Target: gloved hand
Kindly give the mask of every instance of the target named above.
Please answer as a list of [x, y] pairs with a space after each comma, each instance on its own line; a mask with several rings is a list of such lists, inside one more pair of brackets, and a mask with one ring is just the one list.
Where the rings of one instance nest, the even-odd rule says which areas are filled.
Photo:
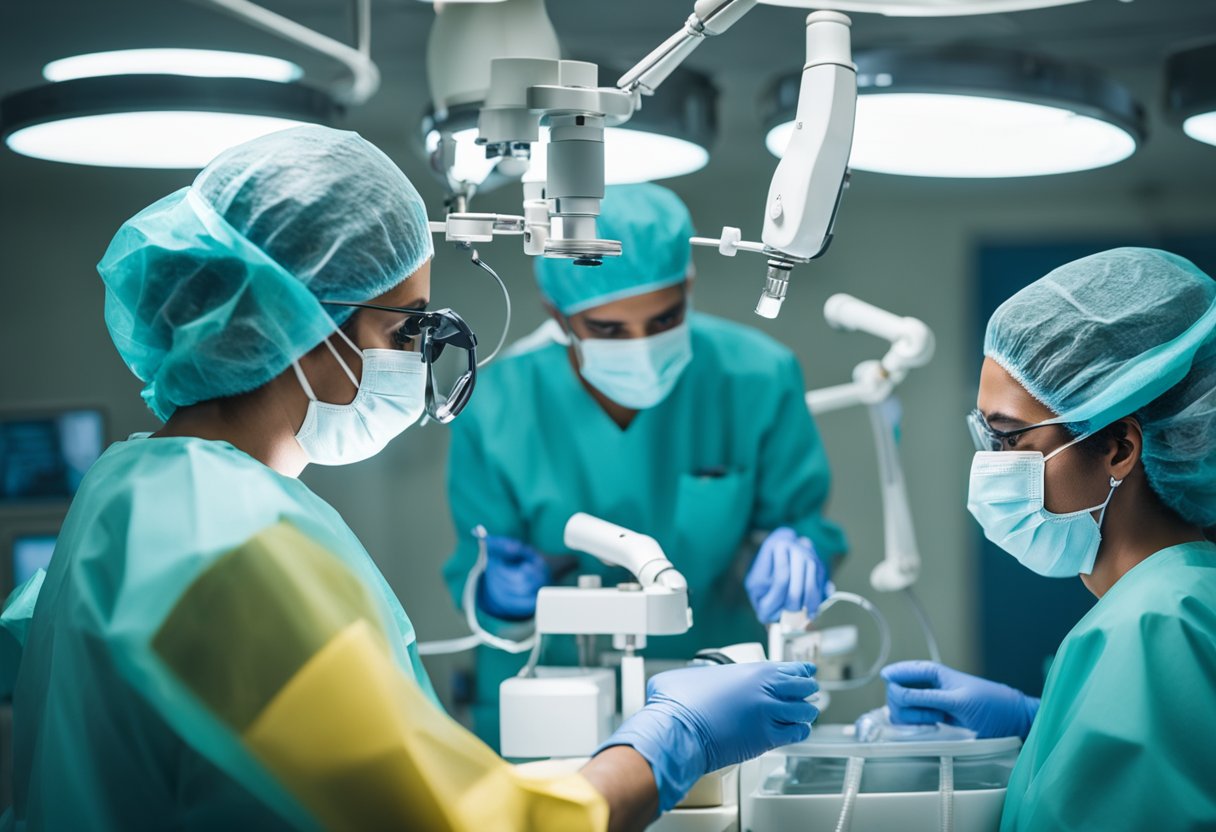
[[759, 620], [764, 624], [776, 622], [783, 610], [796, 611], [805, 609], [809, 617], [813, 618], [820, 605], [834, 589], [829, 582], [826, 568], [809, 539], [799, 536], [790, 527], [781, 527], [774, 531], [765, 539], [745, 578], [744, 585]]
[[1041, 700], [1026, 695], [1008, 686], [963, 673], [940, 664], [927, 661], [907, 661], [888, 665], [881, 673], [888, 683], [888, 705], [892, 723], [915, 724], [931, 724], [942, 722], [974, 730], [979, 738], [1014, 736], [1026, 739]]
[[477, 605], [490, 616], [510, 620], [523, 620], [534, 616], [538, 589], [551, 583], [550, 567], [545, 558], [528, 545], [514, 539], [497, 536], [486, 536], [487, 562], [477, 590]]
[[804, 700], [818, 690], [814, 665], [799, 662], [781, 663], [753, 663], [685, 668], [654, 675], [647, 685], [647, 705], [628, 719], [599, 750], [619, 745], [630, 745], [649, 762], [658, 788], [661, 812], [675, 806], [702, 775], [754, 757], [775, 747], [804, 740], [810, 733], [810, 724], [818, 717], [818, 708]]

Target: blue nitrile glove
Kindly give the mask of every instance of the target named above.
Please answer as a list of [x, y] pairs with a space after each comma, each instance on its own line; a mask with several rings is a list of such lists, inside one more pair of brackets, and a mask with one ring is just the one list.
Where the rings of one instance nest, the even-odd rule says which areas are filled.
[[979, 738], [1014, 736], [1026, 739], [1041, 700], [1026, 695], [1008, 686], [970, 675], [931, 661], [907, 661], [888, 665], [881, 673], [888, 683], [888, 704], [892, 724], [931, 724], [941, 722], [974, 730]]
[[534, 617], [538, 590], [551, 583], [551, 571], [546, 559], [528, 545], [514, 539], [497, 536], [486, 536], [487, 562], [477, 590], [477, 606], [486, 613], [497, 618], [512, 620], [523, 620]]
[[794, 611], [805, 610], [812, 619], [820, 605], [834, 590], [828, 579], [827, 569], [808, 538], [799, 536], [790, 527], [781, 527], [771, 533], [762, 544], [745, 578], [744, 585], [758, 618], [763, 625], [778, 621], [782, 610]]
[[647, 684], [647, 705], [628, 719], [596, 753], [612, 746], [630, 745], [649, 762], [658, 787], [660, 811], [667, 811], [677, 804], [700, 777], [709, 772], [750, 759], [773, 748], [806, 739], [819, 712], [806, 698], [818, 691], [814, 665], [800, 662], [776, 663], [752, 663], [684, 668], [657, 674]]

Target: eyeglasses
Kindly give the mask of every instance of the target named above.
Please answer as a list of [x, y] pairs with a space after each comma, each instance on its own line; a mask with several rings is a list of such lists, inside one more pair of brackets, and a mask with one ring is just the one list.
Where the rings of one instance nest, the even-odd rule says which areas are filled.
[[[420, 339], [419, 351], [427, 368], [426, 411], [429, 416], [440, 423], [448, 423], [464, 409], [474, 389], [477, 368], [476, 353], [477, 339], [475, 334], [464, 320], [451, 309], [423, 310], [358, 302], [336, 301], [322, 301], [327, 305], [376, 310], [406, 315], [407, 319], [401, 328], [404, 334]], [[448, 346], [455, 349], [444, 352]]]
[[1010, 439], [1036, 429], [1061, 424], [1056, 422], [1047, 422], [1007, 431], [998, 430], [990, 426], [982, 413], [979, 409], [973, 409], [966, 417], [967, 425], [977, 451], [998, 451], [1007, 450], [1006, 446]]

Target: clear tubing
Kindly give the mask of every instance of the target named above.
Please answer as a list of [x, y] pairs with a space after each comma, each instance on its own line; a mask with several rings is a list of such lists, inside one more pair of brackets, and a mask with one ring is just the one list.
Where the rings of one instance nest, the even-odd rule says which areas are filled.
[[940, 759], [940, 770], [939, 785], [941, 800], [941, 832], [952, 832], [954, 821], [953, 811], [954, 805], [953, 797], [954, 793], [953, 758], [944, 755]]
[[534, 651], [529, 663], [534, 667], [539, 651], [539, 640], [535, 631], [524, 640], [517, 641], [493, 635], [481, 626], [476, 614], [476, 586], [485, 569], [488, 557], [485, 540], [487, 535], [485, 528], [479, 525], [473, 530], [478, 539], [478, 557], [468, 574], [462, 596], [462, 602], [468, 627], [472, 631], [472, 635], [455, 639], [418, 643], [419, 655], [433, 655], [462, 652], [483, 644], [487, 646], [513, 654]]
[[479, 368], [486, 365], [498, 355], [504, 344], [507, 337], [512, 317], [512, 308], [510, 295], [504, 282], [494, 269], [480, 259], [478, 252], [474, 249], [471, 256], [472, 263], [487, 272], [498, 284], [503, 294], [505, 306], [505, 321], [498, 342], [490, 355], [477, 362]]
[[834, 681], [826, 680], [820, 683], [821, 689], [826, 691], [855, 689], [864, 686], [876, 678], [886, 663], [890, 653], [891, 639], [889, 624], [876, 606], [862, 596], [846, 592], [835, 592], [820, 607], [817, 615], [821, 616], [830, 607], [841, 602], [851, 603], [860, 607], [872, 616], [878, 629], [880, 637], [880, 648], [876, 659], [864, 674], [853, 679]]
[[904, 592], [912, 607], [914, 613], [925, 637], [928, 652], [931, 660], [937, 663], [941, 663], [941, 656], [938, 644], [926, 611], [910, 587], [906, 587]]
[[836, 832], [847, 832], [851, 825], [852, 813], [859, 791], [865, 758], [859, 757], [850, 757], [847, 762], [841, 811], [835, 828]]

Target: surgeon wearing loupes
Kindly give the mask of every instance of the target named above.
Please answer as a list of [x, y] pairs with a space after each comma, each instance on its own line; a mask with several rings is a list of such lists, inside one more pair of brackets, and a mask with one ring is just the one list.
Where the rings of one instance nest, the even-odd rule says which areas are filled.
[[[794, 353], [756, 329], [695, 311], [689, 238], [694, 234], [688, 209], [670, 189], [649, 184], [608, 187], [597, 226], [598, 237], [622, 241], [623, 254], [598, 266], [575, 265], [571, 260], [536, 258], [535, 276], [551, 319], [481, 373], [477, 395], [452, 431], [448, 490], [458, 546], [444, 568], [447, 582], [458, 606], [479, 551], [478, 526], [485, 530], [486, 567], [473, 595], [480, 624], [497, 635], [520, 638], [530, 632], [540, 588], [597, 573], [607, 587], [629, 579], [625, 572], [565, 549], [562, 530], [571, 515], [582, 511], [655, 538], [688, 581], [694, 626], [683, 636], [655, 638], [646, 645], [647, 658], [690, 659], [698, 649], [762, 639], [763, 627], [787, 610], [815, 612], [828, 594], [833, 565], [846, 550], [842, 532], [822, 515], [831, 484], [827, 456], [804, 399], [805, 383]], [[526, 657], [481, 646], [476, 661], [474, 728], [486, 742], [498, 744], [498, 685], [521, 669]], [[573, 637], [546, 637], [540, 662], [573, 665], [579, 660]]]

